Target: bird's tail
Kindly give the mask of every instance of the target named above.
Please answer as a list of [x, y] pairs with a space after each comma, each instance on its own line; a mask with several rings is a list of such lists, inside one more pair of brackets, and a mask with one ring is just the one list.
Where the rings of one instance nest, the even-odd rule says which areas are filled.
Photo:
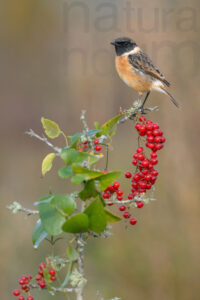
[[175, 99], [165, 88], [161, 87], [161, 89], [163, 92], [164, 93], [169, 96], [170, 100], [177, 106], [175, 107], [179, 107], [179, 105], [177, 101]]

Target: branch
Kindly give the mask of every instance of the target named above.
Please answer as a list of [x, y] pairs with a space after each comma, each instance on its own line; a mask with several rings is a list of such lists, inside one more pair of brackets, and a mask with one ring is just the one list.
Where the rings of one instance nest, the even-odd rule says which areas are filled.
[[31, 129], [28, 131], [24, 133], [27, 134], [32, 137], [34, 137], [45, 143], [55, 151], [55, 152], [60, 153], [62, 149], [53, 145], [45, 136], [42, 136], [42, 137], [37, 134]]
[[158, 110], [159, 107], [157, 106], [150, 108], [144, 108], [142, 111], [141, 109], [137, 101], [137, 100], [133, 103], [133, 107], [130, 108], [130, 109], [123, 112], [126, 115], [123, 118], [118, 121], [118, 125], [119, 125], [125, 122], [130, 119], [131, 121], [138, 113], [142, 113], [141, 112], [145, 114], [147, 110], [148, 111], [151, 111], [149, 112], [153, 111]]
[[39, 211], [37, 210], [33, 210], [22, 207], [22, 205], [21, 204], [17, 202], [14, 202], [10, 205], [5, 207], [7, 208], [13, 212], [14, 214], [18, 212], [19, 211], [26, 213], [27, 216], [38, 214], [39, 214]]

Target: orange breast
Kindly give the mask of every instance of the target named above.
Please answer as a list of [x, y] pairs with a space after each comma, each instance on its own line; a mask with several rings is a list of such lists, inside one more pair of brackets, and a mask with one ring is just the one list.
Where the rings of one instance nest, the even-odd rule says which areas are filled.
[[136, 71], [134, 69], [130, 64], [128, 60], [128, 56], [126, 55], [124, 56], [116, 56], [116, 68], [119, 75], [122, 80], [129, 86], [140, 93], [146, 92], [146, 91], [150, 90], [152, 84], [150, 79], [148, 75], [143, 75]]

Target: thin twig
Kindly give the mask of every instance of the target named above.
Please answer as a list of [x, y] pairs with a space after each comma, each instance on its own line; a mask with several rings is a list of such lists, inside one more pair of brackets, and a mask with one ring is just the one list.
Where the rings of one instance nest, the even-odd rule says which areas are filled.
[[27, 134], [32, 137], [34, 137], [45, 143], [55, 151], [58, 153], [60, 153], [62, 149], [53, 145], [45, 136], [40, 136], [37, 134], [31, 129], [28, 131], [24, 133]]
[[22, 205], [21, 204], [17, 202], [14, 202], [10, 205], [5, 207], [7, 208], [13, 212], [13, 213], [17, 213], [19, 211], [26, 213], [27, 216], [38, 214], [39, 214], [39, 211], [37, 210], [33, 210], [22, 207]]

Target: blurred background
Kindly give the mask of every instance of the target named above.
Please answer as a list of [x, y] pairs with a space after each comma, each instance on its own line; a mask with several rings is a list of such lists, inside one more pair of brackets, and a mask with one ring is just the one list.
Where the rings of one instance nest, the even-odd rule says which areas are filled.
[[[0, 213], [1, 233], [0, 260], [1, 274], [1, 298], [9, 300], [14, 298], [11, 291], [18, 286], [17, 281], [20, 276], [25, 273], [35, 274], [39, 264], [49, 250], [48, 245], [43, 243], [38, 251], [32, 248], [31, 235], [36, 219], [32, 217], [27, 218], [22, 214], [13, 215], [5, 207], [16, 200], [28, 208], [33, 208], [33, 203], [48, 192], [51, 185], [53, 192], [68, 192], [72, 188], [55, 175], [59, 165], [54, 166], [53, 172], [41, 178], [41, 161], [50, 150], [47, 146], [23, 133], [30, 128], [41, 134], [42, 130], [40, 120], [42, 116], [58, 122], [67, 135], [80, 131], [80, 114], [82, 109], [86, 109], [88, 123], [91, 129], [95, 120], [102, 123], [119, 113], [120, 106], [124, 109], [130, 107], [137, 94], [126, 86], [118, 77], [114, 65], [114, 50], [110, 43], [114, 38], [125, 35], [133, 38], [146, 51], [172, 84], [170, 91], [180, 103], [180, 109], [176, 108], [165, 95], [152, 93], [149, 100], [149, 106], [159, 105], [159, 112], [150, 113], [148, 117], [159, 123], [165, 134], [167, 141], [161, 153], [158, 168], [160, 174], [156, 186], [155, 196], [157, 200], [139, 210], [135, 210], [135, 216], [138, 220], [137, 227], [125, 229], [123, 222], [113, 225], [114, 236], [105, 240], [90, 240], [86, 252], [86, 274], [88, 281], [85, 296], [86, 300], [95, 300], [98, 289], [106, 300], [117, 296], [124, 300], [195, 300], [200, 299], [199, 273], [200, 269], [199, 260], [200, 247], [199, 230], [200, 203], [199, 198], [200, 187], [199, 176], [200, 119], [199, 82], [200, 51], [199, 22], [200, 4], [198, 0], [131, 1], [115, 0], [74, 0], [68, 1], [36, 0], [0, 1], [0, 89], [1, 111], [0, 125], [1, 141], [1, 187], [0, 191], [1, 207]], [[136, 147], [136, 135], [132, 122], [128, 122], [119, 128], [113, 140], [113, 150], [110, 159], [110, 169], [131, 170], [132, 155]], [[46, 300], [50, 298], [47, 292], [36, 294], [35, 299]], [[59, 254], [65, 254], [65, 245], [60, 242], [56, 249]], [[128, 191], [128, 183], [122, 179], [123, 188]], [[57, 295], [55, 299], [64, 300], [64, 295]], [[60, 139], [57, 145], [63, 145]]]

